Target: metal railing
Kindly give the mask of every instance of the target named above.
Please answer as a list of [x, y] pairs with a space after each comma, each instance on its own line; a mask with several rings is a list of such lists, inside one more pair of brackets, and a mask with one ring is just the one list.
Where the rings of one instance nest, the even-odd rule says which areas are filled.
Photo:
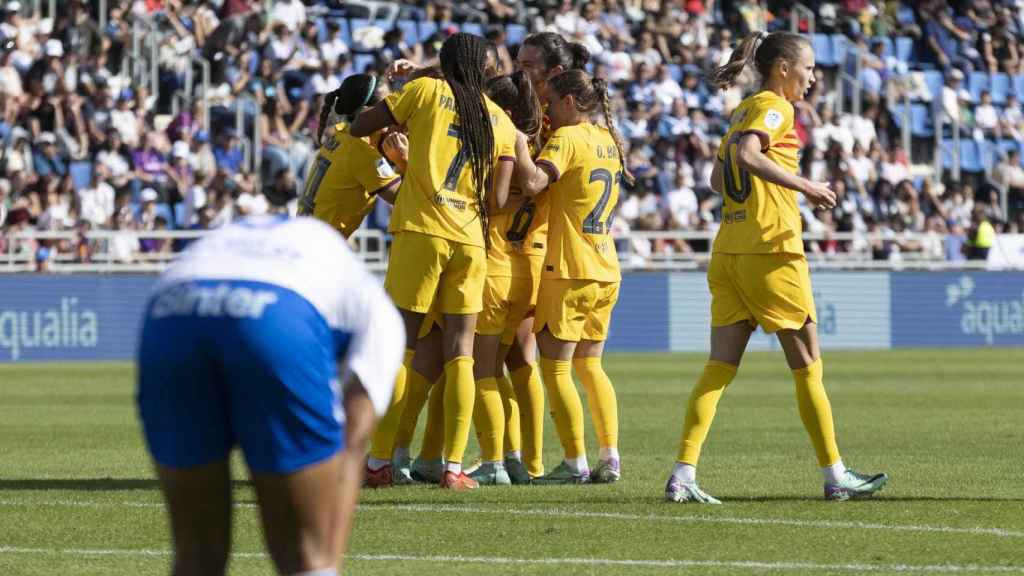
[[[856, 46], [847, 45], [841, 60], [836, 78], [836, 112], [841, 115], [844, 111], [846, 93], [845, 89], [848, 85], [851, 89], [852, 114], [857, 116], [861, 115], [862, 101], [862, 84], [861, 75], [863, 68], [863, 61], [862, 50]], [[852, 56], [853, 60], [853, 74], [849, 70]]]
[[[113, 249], [112, 242], [126, 238], [135, 240], [146, 239], [189, 240], [201, 237], [209, 231], [123, 231], [101, 230], [84, 233], [84, 239], [89, 242], [92, 249], [88, 262], [79, 262], [74, 252], [59, 252], [47, 262], [52, 272], [152, 272], [164, 270], [181, 252], [133, 252], [127, 257]], [[711, 257], [709, 250], [715, 235], [713, 231], [637, 231], [615, 238], [622, 270], [692, 270], [704, 268]], [[898, 259], [874, 260], [869, 249], [855, 252], [823, 253], [808, 251], [807, 256], [810, 266], [817, 269], [926, 270], [993, 269], [986, 261], [949, 261], [919, 252], [900, 252]], [[0, 272], [20, 272], [36, 270], [36, 251], [18, 249], [21, 242], [42, 240], [74, 243], [82, 241], [83, 236], [73, 231], [27, 231], [7, 236], [7, 249], [0, 254]], [[370, 269], [381, 272], [387, 269], [389, 238], [380, 230], [360, 229], [349, 240], [351, 247]], [[807, 241], [859, 242], [867, 246], [876, 241], [909, 243], [936, 240], [936, 235], [917, 233], [898, 234], [838, 232], [834, 233], [804, 233], [803, 238]], [[693, 252], [660, 253], [654, 252], [641, 254], [633, 249], [634, 245], [658, 240], [668, 241], [707, 242], [708, 250]]]
[[813, 10], [801, 3], [795, 3], [791, 6], [790, 19], [790, 24], [791, 32], [796, 33], [800, 33], [799, 24], [802, 16], [808, 20], [808, 36], [814, 36], [816, 29], [816, 16]]

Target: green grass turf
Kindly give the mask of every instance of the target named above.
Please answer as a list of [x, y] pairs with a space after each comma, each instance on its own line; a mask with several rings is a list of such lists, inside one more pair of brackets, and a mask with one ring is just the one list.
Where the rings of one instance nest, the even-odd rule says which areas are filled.
[[[874, 501], [824, 503], [812, 450], [799, 422], [789, 373], [780, 354], [749, 354], [739, 375], [724, 398], [701, 465], [701, 486], [727, 503], [715, 508], [664, 504], [662, 485], [674, 459], [685, 398], [704, 361], [697, 355], [612, 355], [605, 363], [619, 394], [624, 479], [613, 486], [491, 488], [471, 494], [451, 494], [424, 485], [365, 493], [356, 523], [348, 574], [418, 574], [444, 570], [446, 574], [781, 574], [815, 572], [854, 573], [839, 566], [856, 564], [875, 573], [895, 572], [900, 565], [970, 567], [969, 573], [995, 573], [981, 567], [1003, 566], [1001, 573], [1024, 573], [1024, 377], [1023, 350], [937, 350], [923, 351], [829, 353], [824, 369], [845, 460], [860, 471], [888, 471], [891, 485]], [[127, 363], [0, 366], [0, 575], [167, 574], [169, 541], [159, 495], [142, 442], [133, 405], [133, 370]], [[272, 574], [262, 546], [252, 490], [239, 481], [235, 522], [235, 552], [230, 574]], [[515, 564], [492, 558], [707, 561], [704, 565]], [[552, 423], [547, 423], [546, 464], [552, 468], [560, 457]], [[430, 556], [491, 557], [492, 561], [444, 563]], [[588, 418], [588, 443], [593, 463], [596, 447]], [[385, 561], [381, 556], [394, 554], [408, 558]]]

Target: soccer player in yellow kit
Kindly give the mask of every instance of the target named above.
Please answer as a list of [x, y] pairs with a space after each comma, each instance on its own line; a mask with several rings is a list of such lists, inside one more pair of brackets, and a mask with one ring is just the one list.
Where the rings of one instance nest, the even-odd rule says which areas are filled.
[[[624, 168], [621, 141], [614, 127], [606, 83], [579, 70], [570, 70], [547, 80], [548, 113], [553, 131], [535, 164], [525, 150], [525, 137], [517, 142], [517, 178], [526, 194], [537, 194], [549, 187], [548, 243], [534, 323], [541, 355], [541, 368], [565, 458], [552, 472], [534, 481], [545, 483], [574, 484], [589, 482], [615, 482], [620, 476], [616, 393], [600, 362], [621, 278], [616, 251], [610, 233], [613, 214], [618, 200], [621, 179], [630, 177]], [[599, 462], [593, 476], [590, 472], [584, 446], [582, 405], [569, 369], [574, 368], [585, 388], [600, 446]], [[606, 128], [589, 120], [598, 109], [603, 113]]]
[[[355, 138], [349, 132], [349, 126], [353, 118], [366, 107], [376, 104], [377, 78], [366, 73], [348, 76], [338, 89], [326, 95], [320, 118], [320, 130], [318, 136], [321, 146], [307, 177], [305, 188], [299, 203], [299, 215], [312, 215], [334, 227], [347, 238], [359, 227], [379, 196], [393, 203], [401, 178], [387, 157], [381, 152], [386, 135], [384, 131], [378, 131], [365, 138]], [[344, 120], [334, 125], [329, 138], [322, 139], [332, 110]]]
[[789, 32], [757, 33], [746, 37], [726, 64], [712, 72], [711, 82], [722, 89], [731, 86], [747, 64], [753, 63], [762, 79], [761, 90], [745, 99], [732, 114], [730, 128], [723, 140], [712, 176], [712, 188], [723, 195], [722, 223], [715, 240], [707, 275], [711, 297], [711, 352], [703, 372], [689, 398], [676, 466], [665, 487], [665, 499], [674, 502], [721, 503], [697, 487], [696, 464], [723, 390], [733, 380], [752, 331], [758, 324], [768, 333], [776, 333], [794, 377], [800, 415], [814, 447], [824, 480], [826, 500], [839, 500], [870, 495], [881, 489], [887, 481], [886, 474], [862, 475], [845, 468], [837, 447], [830, 404], [824, 389], [815, 310], [807, 262], [804, 256], [800, 214], [797, 202], [798, 191], [816, 208], [832, 209], [837, 197], [827, 186], [798, 176], [800, 144], [793, 127], [793, 102], [801, 99], [814, 83], [815, 56], [807, 38]]
[[[504, 207], [515, 157], [515, 129], [505, 112], [483, 95], [487, 46], [481, 38], [460, 32], [448, 38], [441, 49], [440, 64], [445, 79], [423, 78], [414, 80], [356, 119], [349, 132], [359, 138], [391, 125], [407, 126], [409, 143], [409, 163], [389, 225], [395, 235], [385, 287], [403, 315], [408, 337], [405, 368], [409, 368], [421, 323], [437, 296], [444, 323], [445, 393], [445, 443], [446, 468], [440, 486], [457, 490], [477, 488], [477, 483], [463, 472], [461, 464], [467, 442], [474, 401], [473, 340], [477, 314], [481, 311], [483, 282], [486, 272], [485, 235], [488, 211]], [[405, 373], [400, 374], [402, 400], [393, 401], [382, 427], [393, 417], [393, 430], [386, 449], [390, 453], [401, 420]]]
[[[539, 208], [533, 198], [526, 197], [517, 185], [510, 185], [509, 204], [490, 218], [487, 274], [483, 298], [484, 308], [478, 319], [474, 349], [474, 370], [477, 383], [477, 396], [474, 413], [474, 421], [480, 445], [482, 464], [469, 475], [482, 484], [501, 485], [530, 483], [531, 478], [522, 461], [522, 444], [519, 405], [512, 384], [505, 375], [504, 361], [516, 335], [516, 329], [535, 305], [539, 277], [533, 273], [530, 257], [522, 253], [526, 240], [543, 243], [543, 239], [535, 235], [528, 237]], [[517, 129], [536, 142], [542, 125], [542, 110], [529, 78], [523, 71], [496, 77], [487, 82], [487, 95], [508, 113]], [[528, 425], [528, 435], [533, 431]]]

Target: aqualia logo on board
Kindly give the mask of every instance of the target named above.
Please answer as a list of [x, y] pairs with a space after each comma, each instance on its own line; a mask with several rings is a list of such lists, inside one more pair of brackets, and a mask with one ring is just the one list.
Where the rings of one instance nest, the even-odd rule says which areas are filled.
[[37, 348], [96, 348], [98, 340], [98, 316], [93, 309], [78, 308], [78, 297], [62, 297], [55, 307], [33, 310], [0, 310], [0, 349], [6, 349], [11, 361], [17, 361], [26, 350]]
[[963, 275], [954, 283], [946, 285], [946, 307], [953, 307], [959, 305], [961, 310], [960, 328], [963, 335], [983, 337], [986, 344], [992, 345], [997, 337], [1006, 335], [1013, 336], [1024, 334], [1024, 290], [1018, 298], [1001, 300], [973, 298], [975, 286], [974, 280], [969, 276]]

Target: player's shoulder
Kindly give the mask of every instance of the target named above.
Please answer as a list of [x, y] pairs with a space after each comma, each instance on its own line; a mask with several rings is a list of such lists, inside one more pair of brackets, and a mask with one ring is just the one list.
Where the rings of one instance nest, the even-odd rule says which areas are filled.
[[769, 90], [763, 90], [747, 98], [750, 102], [750, 109], [758, 112], [775, 111], [786, 117], [792, 117], [794, 110], [792, 103], [776, 93]]

